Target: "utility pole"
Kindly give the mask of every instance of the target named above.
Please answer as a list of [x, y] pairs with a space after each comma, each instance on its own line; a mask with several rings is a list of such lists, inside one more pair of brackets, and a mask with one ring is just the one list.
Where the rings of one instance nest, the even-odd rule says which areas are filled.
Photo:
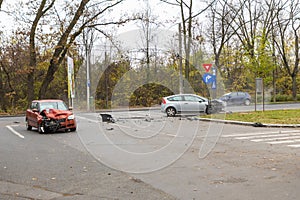
[[181, 23], [178, 24], [179, 43], [179, 93], [182, 94], [183, 92], [183, 84], [182, 69], [182, 43], [181, 28]]
[[90, 50], [88, 40], [89, 42], [88, 37], [88, 35], [89, 29], [87, 30], [86, 39], [86, 77], [87, 91], [86, 95], [87, 107], [87, 111], [90, 111]]

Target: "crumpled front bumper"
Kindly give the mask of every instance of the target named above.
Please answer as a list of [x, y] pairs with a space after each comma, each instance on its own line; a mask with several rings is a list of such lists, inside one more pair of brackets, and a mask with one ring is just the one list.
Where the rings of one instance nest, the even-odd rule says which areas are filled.
[[63, 131], [71, 129], [76, 129], [76, 124], [75, 119], [69, 120], [66, 118], [58, 119], [54, 119], [44, 118], [41, 123], [41, 127], [43, 127], [45, 133], [46, 132], [50, 132]]

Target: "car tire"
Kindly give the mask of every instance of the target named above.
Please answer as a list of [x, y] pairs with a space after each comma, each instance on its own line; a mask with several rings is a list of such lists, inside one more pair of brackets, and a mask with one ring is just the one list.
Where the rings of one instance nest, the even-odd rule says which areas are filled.
[[40, 123], [38, 126], [38, 132], [41, 134], [45, 133], [44, 132], [42, 129], [42, 127]]
[[167, 116], [170, 117], [174, 117], [176, 115], [176, 111], [175, 108], [171, 107], [168, 107], [166, 110]]
[[26, 129], [29, 131], [33, 130], [32, 129], [32, 125], [31, 127], [28, 123], [28, 120], [26, 120]]
[[213, 112], [213, 108], [209, 106], [207, 106], [206, 109], [206, 111], [205, 111], [207, 115], [214, 113]]
[[246, 99], [244, 103], [245, 105], [249, 106], [250, 104], [250, 100], [248, 99]]

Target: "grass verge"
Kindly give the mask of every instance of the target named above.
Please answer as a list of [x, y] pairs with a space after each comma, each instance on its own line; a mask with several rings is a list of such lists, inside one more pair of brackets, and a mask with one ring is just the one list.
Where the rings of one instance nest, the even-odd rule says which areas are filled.
[[225, 117], [225, 120], [243, 121], [246, 122], [258, 122], [268, 124], [300, 124], [300, 110], [298, 109], [292, 109], [290, 110], [273, 110], [263, 111], [249, 112], [231, 113], [221, 114], [207, 115], [206, 118], [212, 118], [220, 119]]

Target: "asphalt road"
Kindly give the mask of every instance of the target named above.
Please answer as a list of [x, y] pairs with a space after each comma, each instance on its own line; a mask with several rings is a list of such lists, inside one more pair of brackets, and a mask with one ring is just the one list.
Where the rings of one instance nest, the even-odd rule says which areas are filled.
[[77, 113], [78, 127], [77, 133], [40, 134], [36, 131], [26, 131], [24, 118], [0, 118], [0, 199], [231, 199], [299, 199], [300, 169], [300, 129], [294, 128], [261, 128], [199, 121], [190, 116], [168, 118], [157, 110], [147, 111], [111, 112], [117, 123], [103, 123], [98, 113]]

